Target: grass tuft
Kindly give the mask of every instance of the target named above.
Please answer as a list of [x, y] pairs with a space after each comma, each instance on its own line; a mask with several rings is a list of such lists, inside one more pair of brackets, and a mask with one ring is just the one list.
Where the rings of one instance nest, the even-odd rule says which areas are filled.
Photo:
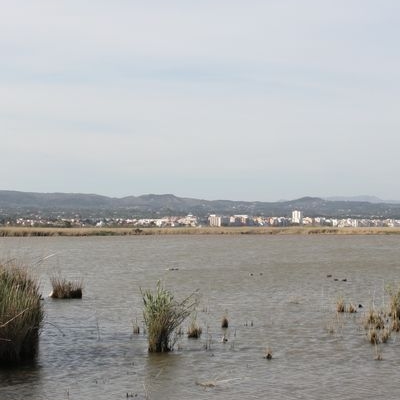
[[382, 311], [376, 310], [374, 308], [370, 308], [366, 313], [364, 317], [364, 328], [366, 329], [372, 327], [376, 329], [382, 329], [386, 326], [385, 325], [384, 315]]
[[82, 292], [83, 284], [82, 280], [78, 281], [69, 281], [59, 276], [51, 276], [50, 280], [52, 287], [52, 291], [49, 296], [50, 297], [56, 299], [82, 299]]
[[390, 324], [390, 320], [386, 318], [387, 314], [382, 310], [377, 310], [371, 307], [364, 315], [363, 323], [365, 330], [366, 328], [367, 339], [371, 344], [376, 345], [383, 343], [387, 343], [392, 333], [393, 329], [393, 325]]
[[26, 268], [18, 267], [15, 265], [8, 265], [0, 264], [0, 363], [6, 364], [17, 363], [27, 359], [33, 359], [37, 352], [39, 333], [42, 323], [44, 315], [41, 303], [41, 298], [37, 282], [29, 276]]
[[336, 303], [336, 311], [339, 313], [344, 313], [345, 311], [345, 302], [343, 298], [344, 297], [339, 297]]
[[385, 327], [385, 328], [381, 330], [380, 339], [380, 340], [382, 343], [386, 343], [389, 339], [391, 335], [391, 329], [387, 327]]
[[398, 319], [394, 319], [393, 318], [392, 323], [391, 329], [395, 332], [399, 332], [400, 330], [400, 321]]
[[389, 306], [390, 309], [389, 312], [393, 320], [393, 321], [398, 320], [400, 319], [400, 287], [397, 287], [393, 285], [389, 285], [386, 287], [386, 291], [388, 294], [390, 299]]
[[196, 318], [193, 318], [188, 328], [187, 334], [188, 336], [188, 338], [200, 338], [200, 337], [202, 333], [202, 329], [197, 323]]
[[350, 313], [356, 313], [357, 311], [357, 309], [355, 305], [351, 303], [350, 303], [347, 308], [347, 312]]
[[150, 290], [141, 291], [144, 305], [143, 315], [148, 334], [148, 348], [149, 352], [168, 352], [172, 350], [176, 340], [176, 335], [173, 334], [185, 319], [190, 316], [198, 302], [196, 292], [192, 294], [180, 302], [176, 301], [172, 293], [163, 287], [159, 280], [156, 289], [154, 293]]
[[377, 344], [380, 342], [379, 337], [379, 335], [377, 329], [373, 327], [372, 327], [368, 330], [367, 335], [368, 341], [372, 344], [376, 345]]

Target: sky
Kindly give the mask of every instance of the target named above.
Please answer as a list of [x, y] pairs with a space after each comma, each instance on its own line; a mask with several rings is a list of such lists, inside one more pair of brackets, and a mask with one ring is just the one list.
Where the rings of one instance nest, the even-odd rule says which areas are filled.
[[400, 170], [400, 2], [396, 0], [192, 0], [149, 1], [127, 0], [22, 0], [2, 2], [0, 24], [0, 189], [40, 192], [69, 192], [94, 193], [117, 197], [155, 193], [207, 199], [218, 199], [272, 201], [310, 196], [333, 196], [374, 195], [384, 199], [400, 199], [400, 186], [397, 180]]

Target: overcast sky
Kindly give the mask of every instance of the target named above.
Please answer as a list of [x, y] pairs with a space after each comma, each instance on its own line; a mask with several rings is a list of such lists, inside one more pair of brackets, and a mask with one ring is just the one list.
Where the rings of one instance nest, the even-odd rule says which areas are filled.
[[297, 198], [308, 195], [318, 196], [371, 194], [386, 199], [400, 199], [400, 4], [399, 0], [197, 0], [144, 1], [134, 0], [23, 0], [2, 2], [0, 18], [0, 189], [46, 192], [72, 192], [95, 193], [119, 197], [149, 193], [172, 193], [180, 196], [210, 199], [254, 200], [268, 201]]

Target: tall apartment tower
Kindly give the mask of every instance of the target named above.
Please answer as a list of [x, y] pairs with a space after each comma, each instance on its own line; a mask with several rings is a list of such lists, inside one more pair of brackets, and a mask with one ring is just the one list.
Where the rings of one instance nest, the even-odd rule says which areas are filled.
[[208, 219], [209, 223], [210, 226], [219, 227], [221, 227], [221, 217], [214, 214], [211, 214]]
[[293, 224], [297, 224], [301, 225], [302, 224], [303, 216], [303, 212], [298, 210], [294, 210], [293, 212], [292, 210], [292, 222]]

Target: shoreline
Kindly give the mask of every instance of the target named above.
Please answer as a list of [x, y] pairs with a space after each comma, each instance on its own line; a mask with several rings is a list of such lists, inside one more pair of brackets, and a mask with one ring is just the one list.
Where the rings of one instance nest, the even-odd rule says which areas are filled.
[[389, 227], [351, 228], [315, 227], [192, 227], [188, 228], [184, 227], [164, 228], [98, 228], [94, 227], [82, 228], [24, 227], [0, 227], [0, 237], [40, 237], [63, 236], [79, 237], [92, 236], [136, 236], [159, 235], [240, 235], [244, 234], [263, 235], [395, 235], [400, 234], [400, 227], [394, 228]]

